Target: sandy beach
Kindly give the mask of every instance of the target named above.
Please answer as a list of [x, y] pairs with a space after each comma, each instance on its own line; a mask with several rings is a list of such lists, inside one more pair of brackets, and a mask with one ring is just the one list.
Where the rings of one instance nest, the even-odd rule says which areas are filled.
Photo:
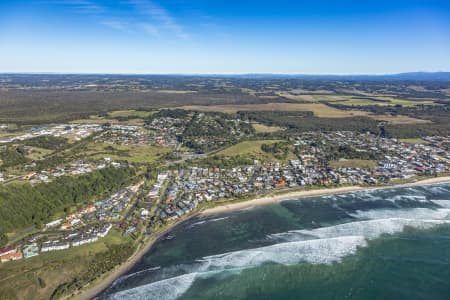
[[305, 198], [310, 197], [321, 196], [353, 192], [371, 190], [394, 188], [417, 186], [429, 185], [441, 183], [450, 182], [450, 176], [446, 177], [441, 177], [431, 178], [403, 184], [397, 184], [375, 187], [368, 187], [354, 186], [312, 190], [303, 190], [285, 193], [278, 195], [267, 196], [237, 203], [226, 204], [205, 210], [201, 212], [201, 215], [209, 215], [216, 214], [258, 206], [267, 205], [291, 199]]
[[88, 286], [77, 294], [69, 298], [71, 299], [80, 300], [93, 299], [110, 286], [114, 281], [127, 272], [143, 257], [160, 238], [166, 235], [176, 226], [200, 214], [196, 212], [187, 217], [179, 220], [162, 231], [157, 233], [148, 240], [146, 242], [144, 246], [139, 247], [127, 261], [122, 264], [118, 266], [112, 271], [107, 274], [106, 277], [96, 284]]
[[151, 248], [160, 238], [167, 234], [176, 226], [196, 216], [206, 216], [258, 206], [267, 205], [291, 199], [295, 199], [336, 194], [348, 193], [353, 192], [371, 190], [406, 187], [430, 185], [434, 184], [450, 182], [450, 176], [442, 177], [431, 178], [403, 184], [397, 184], [375, 187], [369, 187], [353, 186], [312, 190], [304, 190], [289, 192], [283, 194], [263, 197], [241, 202], [226, 204], [194, 213], [186, 217], [171, 225], [164, 230], [156, 234], [142, 246], [136, 250], [134, 254], [124, 263], [111, 272], [102, 280], [97, 284], [82, 291], [72, 298], [79, 300], [92, 299], [98, 295], [112, 284], [118, 278], [123, 275], [133, 267]]

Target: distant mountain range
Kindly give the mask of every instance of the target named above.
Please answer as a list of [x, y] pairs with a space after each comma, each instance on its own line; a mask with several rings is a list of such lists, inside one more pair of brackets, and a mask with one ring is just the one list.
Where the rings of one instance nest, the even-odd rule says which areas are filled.
[[260, 73], [238, 74], [152, 74], [128, 74], [88, 73], [84, 74], [80, 73], [66, 73], [68, 74], [60, 73], [0, 73], [0, 79], [5, 78], [34, 78], [42, 76], [52, 78], [53, 76], [66, 77], [74, 77], [99, 78], [107, 76], [109, 79], [116, 78], [154, 78], [169, 77], [186, 78], [190, 77], [203, 78], [224, 78], [247, 79], [290, 79], [313, 80], [355, 80], [378, 81], [450, 81], [450, 72], [411, 72], [407, 73], [371, 75], [364, 74], [344, 75], [321, 74], [319, 75], [307, 74], [282, 74]]
[[253, 74], [231, 75], [210, 75], [210, 76], [238, 78], [257, 79], [294, 79], [317, 80], [367, 80], [371, 81], [398, 80], [429, 81], [450, 81], [450, 72], [410, 72], [408, 73], [391, 74], [373, 75], [327, 75], [325, 74], [321, 75], [299, 74], [295, 75], [279, 74]]

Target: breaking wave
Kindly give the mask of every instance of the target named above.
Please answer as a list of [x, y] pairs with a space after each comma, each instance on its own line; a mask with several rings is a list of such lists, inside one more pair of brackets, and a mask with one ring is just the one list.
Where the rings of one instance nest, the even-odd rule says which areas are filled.
[[186, 227], [187, 229], [191, 229], [198, 226], [206, 224], [213, 222], [217, 222], [228, 219], [230, 217], [219, 217], [221, 218], [216, 218], [212, 219], [202, 220], [194, 223]]
[[450, 210], [450, 200], [429, 200], [435, 204], [445, 208], [449, 208]]
[[437, 225], [450, 223], [450, 220], [423, 220], [411, 219], [389, 218], [390, 219], [385, 219], [361, 221], [341, 224], [334, 226], [321, 228], [310, 230], [301, 230], [291, 231], [284, 233], [273, 234], [269, 236], [269, 239], [281, 241], [293, 241], [301, 239], [321, 239], [333, 237], [344, 237], [350, 235], [359, 235], [369, 239], [373, 239], [379, 237], [384, 234], [392, 234], [402, 232], [407, 227], [411, 227], [419, 229], [429, 229]]
[[[393, 218], [406, 219], [429, 220], [442, 220], [450, 218], [450, 209], [440, 209], [418, 208], [411, 209], [381, 209], [366, 211], [358, 211], [355, 213], [349, 215], [359, 219], [386, 219]], [[441, 206], [441, 204], [435, 203]], [[450, 204], [450, 201], [447, 202]]]
[[[189, 264], [176, 265], [161, 269], [161, 276], [151, 279], [156, 281], [106, 296], [105, 299], [160, 299], [169, 300], [176, 299], [185, 293], [197, 279], [220, 275], [225, 275], [270, 263], [285, 265], [293, 265], [301, 263], [324, 264], [329, 264], [340, 261], [343, 257], [356, 253], [358, 248], [367, 246], [367, 241], [381, 236], [385, 234], [395, 234], [403, 231], [408, 227], [419, 229], [429, 229], [438, 225], [450, 224], [450, 200], [428, 200], [423, 191], [418, 188], [406, 188], [407, 192], [416, 195], [393, 195], [386, 192], [381, 197], [373, 195], [373, 191], [365, 191], [351, 194], [326, 196], [322, 198], [334, 200], [347, 200], [351, 198], [361, 201], [375, 201], [379, 200], [428, 202], [441, 208], [409, 208], [360, 210], [347, 213], [356, 220], [350, 222], [320, 228], [295, 230], [267, 235], [267, 239], [272, 245], [203, 257]], [[220, 221], [226, 218], [221, 218], [201, 220], [186, 228], [190, 228], [212, 222]], [[441, 186], [436, 186], [434, 192], [448, 193], [450, 190]], [[125, 276], [126, 278], [133, 277], [153, 270], [149, 269]], [[329, 203], [331, 205], [339, 207], [339, 203]]]
[[163, 280], [149, 284], [126, 290], [113, 294], [108, 296], [107, 299], [118, 300], [127, 299], [140, 300], [157, 299], [172, 300], [177, 298], [187, 291], [192, 284], [194, 282], [198, 275], [197, 273], [191, 273], [183, 275]]
[[175, 299], [187, 291], [197, 278], [205, 278], [224, 271], [230, 271], [234, 272], [258, 266], [267, 263], [273, 263], [287, 265], [292, 265], [304, 262], [319, 264], [327, 264], [338, 261], [343, 257], [355, 253], [358, 247], [366, 246], [366, 239], [362, 236], [347, 236], [333, 238], [281, 243], [269, 246], [246, 250], [232, 252], [206, 257], [198, 261], [198, 264], [190, 273], [166, 279], [109, 295], [106, 299], [161, 299], [170, 300]]

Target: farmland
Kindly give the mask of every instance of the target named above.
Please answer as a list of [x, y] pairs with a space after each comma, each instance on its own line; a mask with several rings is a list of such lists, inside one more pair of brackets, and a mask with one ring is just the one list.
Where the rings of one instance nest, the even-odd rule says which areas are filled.
[[283, 127], [275, 126], [268, 126], [263, 124], [257, 123], [253, 123], [252, 125], [257, 133], [271, 133], [284, 130], [284, 128]]
[[345, 111], [336, 109], [320, 103], [304, 103], [300, 104], [290, 103], [268, 103], [266, 104], [231, 105], [213, 105], [209, 106], [193, 105], [178, 107], [187, 110], [201, 111], [208, 112], [212, 112], [235, 113], [241, 111], [309, 111], [313, 112], [315, 116], [326, 118], [341, 118], [357, 116], [367, 116], [368, 113], [360, 111]]
[[326, 102], [354, 106], [364, 106], [368, 105], [389, 106], [400, 105], [406, 107], [412, 107], [422, 105], [437, 105], [434, 100], [420, 99], [403, 99], [395, 97], [391, 97], [367, 94], [359, 96], [354, 96], [334, 94], [325, 94], [307, 93], [297, 94], [290, 92], [280, 92], [278, 95], [287, 99], [293, 100], [301, 102], [309, 102], [313, 103]]

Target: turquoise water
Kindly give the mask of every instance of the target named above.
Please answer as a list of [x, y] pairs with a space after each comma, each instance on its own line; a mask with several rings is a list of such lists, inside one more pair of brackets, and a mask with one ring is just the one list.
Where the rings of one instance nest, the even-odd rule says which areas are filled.
[[160, 240], [129, 273], [116, 281], [100, 298], [107, 299], [402, 299], [450, 299], [450, 184], [441, 184], [433, 186], [379, 190], [287, 201], [278, 204], [190, 220], [176, 227], [171, 233], [174, 238]]

